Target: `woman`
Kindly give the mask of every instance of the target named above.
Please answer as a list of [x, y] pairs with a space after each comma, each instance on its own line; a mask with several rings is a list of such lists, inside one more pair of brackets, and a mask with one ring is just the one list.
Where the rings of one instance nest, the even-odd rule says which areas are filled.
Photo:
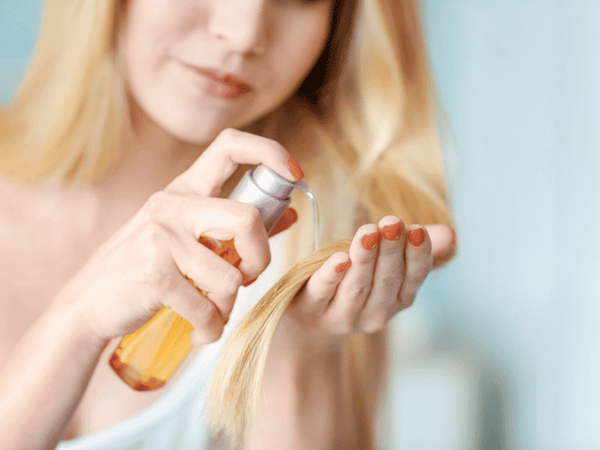
[[[193, 342], [199, 346], [219, 340], [239, 292], [253, 302], [277, 280], [277, 271], [248, 287], [284, 249], [289, 262], [309, 253], [312, 241], [309, 205], [295, 198], [299, 222], [270, 245], [255, 208], [225, 199], [246, 169], [262, 162], [291, 182], [304, 177], [321, 203], [324, 241], [355, 235], [349, 253], [334, 253], [311, 278], [278, 329], [267, 364], [258, 418], [249, 432], [244, 448], [365, 448], [360, 413], [342, 401], [353, 387], [343, 382], [342, 345], [354, 332], [368, 333], [363, 394], [372, 399], [381, 380], [385, 325], [395, 313], [408, 306], [430, 269], [451, 259], [455, 239], [445, 193], [442, 161], [435, 133], [423, 44], [413, 1], [371, 0], [186, 0], [94, 0], [71, 2], [48, 0], [45, 20], [33, 60], [16, 99], [0, 116], [2, 233], [2, 322], [0, 420], [0, 447], [36, 449], [58, 448], [193, 448], [202, 446], [204, 425], [167, 392], [136, 393], [123, 384], [106, 363], [122, 335], [133, 332], [162, 307], [171, 307], [194, 325]], [[201, 233], [220, 240], [233, 238], [243, 262], [235, 269], [195, 241]], [[174, 385], [200, 384], [193, 365]], [[291, 209], [277, 226], [282, 231], [297, 219]], [[204, 296], [184, 279], [184, 273], [208, 293]], [[305, 306], [323, 305], [317, 314]], [[117, 430], [110, 439], [101, 430]], [[142, 415], [150, 409], [159, 420]]]

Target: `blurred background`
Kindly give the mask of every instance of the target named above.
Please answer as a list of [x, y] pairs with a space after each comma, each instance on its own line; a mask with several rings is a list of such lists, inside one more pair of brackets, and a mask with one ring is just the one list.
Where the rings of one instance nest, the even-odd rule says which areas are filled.
[[[387, 431], [381, 448], [410, 450], [431, 449], [600, 449], [600, 66], [600, 2], [593, 0], [423, 0], [423, 16], [443, 124], [449, 187], [458, 232], [459, 254], [453, 262], [430, 276], [412, 308], [394, 319], [390, 385], [382, 422]], [[36, 36], [42, 2], [38, 0], [0, 1], [0, 104], [9, 101], [25, 68]]]

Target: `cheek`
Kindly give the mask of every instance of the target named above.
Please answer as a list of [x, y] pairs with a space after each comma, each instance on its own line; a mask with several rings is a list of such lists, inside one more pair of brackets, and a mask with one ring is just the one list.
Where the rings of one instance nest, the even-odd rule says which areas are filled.
[[297, 88], [309, 73], [323, 51], [329, 35], [330, 17], [328, 10], [317, 17], [295, 22], [284, 29], [277, 49], [274, 53], [273, 67], [285, 85], [290, 88]]
[[286, 40], [286, 54], [282, 55], [279, 70], [283, 71], [288, 74], [290, 79], [296, 84], [305, 79], [319, 58], [325, 47], [329, 33], [329, 18], [323, 18], [320, 20], [297, 24], [297, 30], [289, 30]]
[[189, 28], [188, 19], [190, 15], [186, 9], [190, 3], [182, 1], [179, 8], [173, 8], [173, 2], [162, 0], [130, 0], [128, 17], [120, 37], [120, 45], [124, 56], [127, 83], [133, 98], [146, 114], [171, 133], [178, 134], [178, 126], [182, 119], [190, 116], [189, 111], [178, 107], [178, 102], [174, 101], [177, 81], [172, 75], [173, 65], [170, 59], [173, 46], [180, 42], [183, 31]]
[[127, 80], [134, 96], [140, 103], [144, 103], [146, 98], [150, 96], [151, 87], [156, 80], [157, 74], [166, 39], [164, 23], [158, 22], [156, 10], [148, 7], [147, 3], [154, 3], [146, 1], [131, 1], [129, 5], [128, 17], [121, 36], [120, 41], [127, 73]]
[[127, 16], [121, 37], [121, 43], [127, 67], [130, 77], [139, 78], [140, 73], [146, 72], [152, 64], [156, 54], [159, 50], [155, 45], [161, 41], [154, 36], [161, 34], [161, 28], [156, 19], [154, 10], [146, 7], [149, 2], [139, 0], [129, 1]]

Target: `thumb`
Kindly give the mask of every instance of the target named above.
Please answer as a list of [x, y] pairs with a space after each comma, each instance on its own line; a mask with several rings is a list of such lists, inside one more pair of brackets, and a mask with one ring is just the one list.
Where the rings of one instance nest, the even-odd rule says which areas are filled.
[[270, 232], [268, 236], [269, 238], [285, 230], [290, 227], [293, 223], [297, 221], [298, 216], [296, 211], [294, 208], [288, 207], [282, 216]]
[[448, 262], [454, 254], [454, 252], [450, 255], [444, 255], [451, 250], [456, 241], [456, 233], [454, 229], [448, 226], [440, 224], [424, 225], [425, 229], [426, 228], [431, 240], [432, 246], [432, 255], [434, 258], [434, 269]]

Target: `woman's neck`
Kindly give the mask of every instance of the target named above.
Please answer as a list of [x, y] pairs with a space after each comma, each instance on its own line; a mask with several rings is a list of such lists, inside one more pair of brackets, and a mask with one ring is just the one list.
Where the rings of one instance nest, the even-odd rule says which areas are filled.
[[135, 102], [130, 102], [132, 131], [128, 139], [123, 139], [119, 149], [119, 159], [95, 184], [98, 189], [107, 193], [115, 193], [128, 195], [143, 194], [147, 197], [154, 192], [162, 189], [176, 177], [185, 171], [202, 153], [208, 145], [193, 144], [180, 140], [167, 132], [157, 124], [139, 108]]

